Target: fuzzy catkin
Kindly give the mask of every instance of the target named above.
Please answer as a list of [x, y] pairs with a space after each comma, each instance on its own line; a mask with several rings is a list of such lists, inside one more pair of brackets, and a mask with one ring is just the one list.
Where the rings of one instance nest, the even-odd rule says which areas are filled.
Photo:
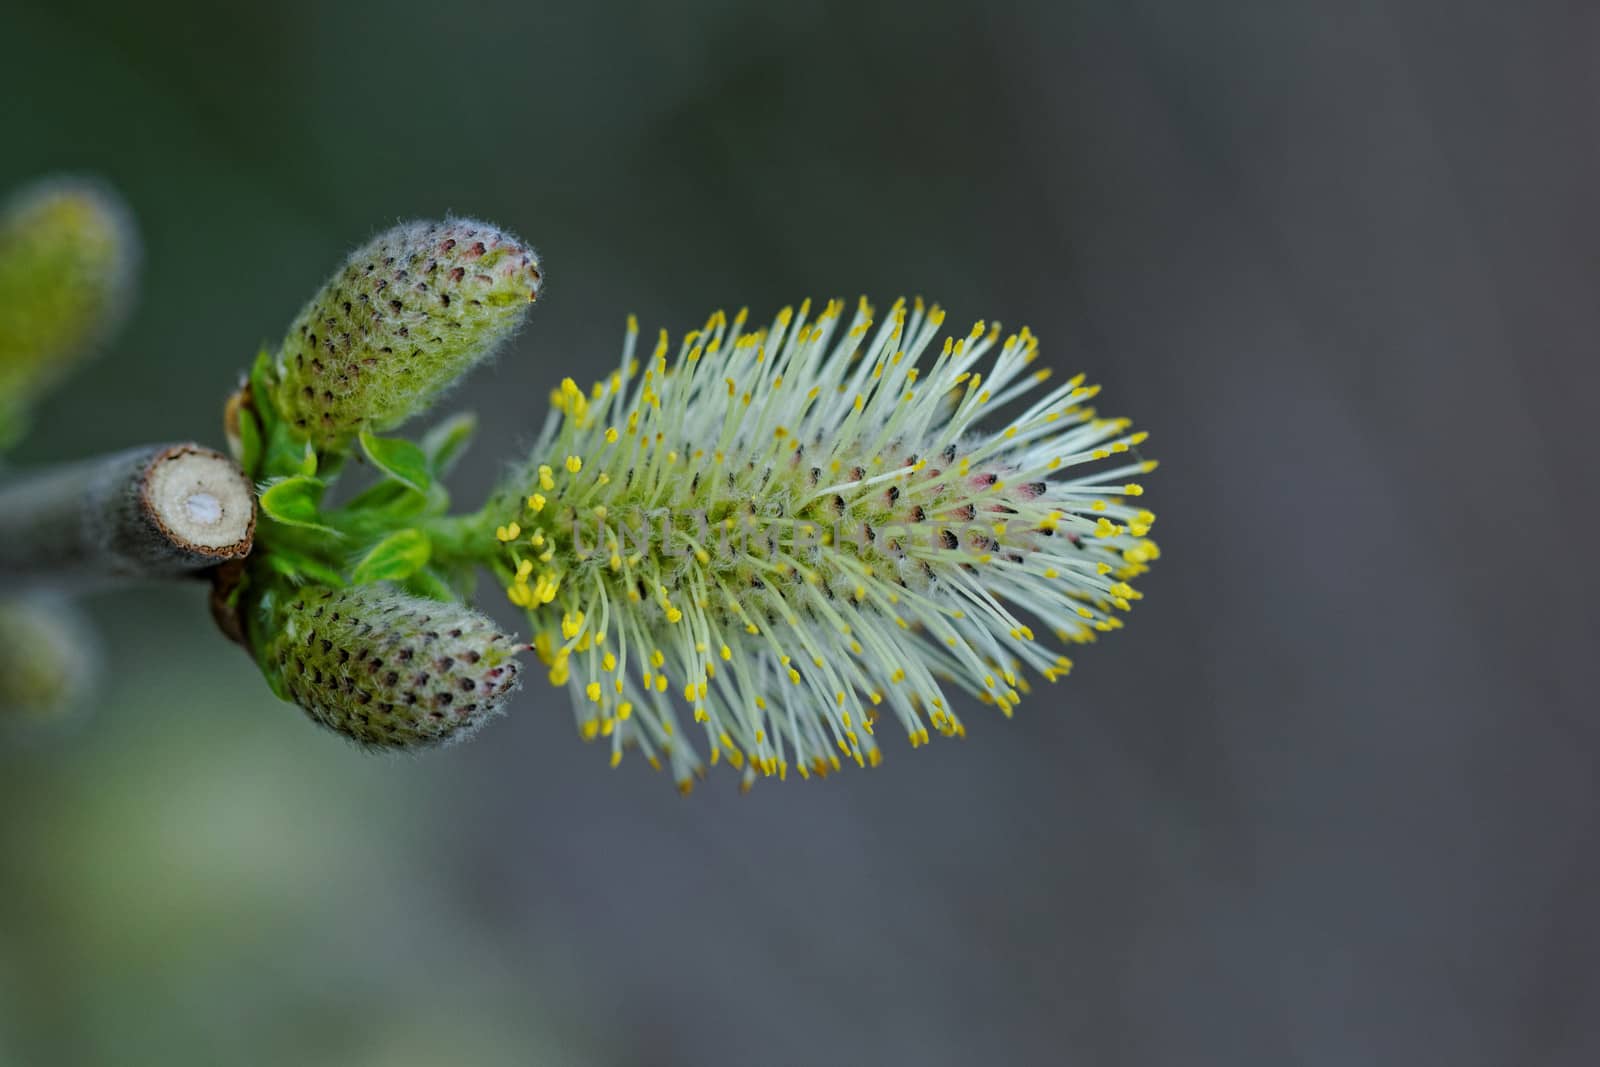
[[489, 355], [514, 331], [543, 283], [536, 255], [526, 244], [486, 223], [467, 219], [405, 223], [382, 234], [354, 252], [295, 318], [278, 352], [273, 400], [281, 414], [319, 448], [342, 448], [362, 429], [387, 430], [425, 409], [460, 376]]
[[459, 605], [409, 596], [382, 584], [343, 589], [306, 588], [290, 593], [271, 606], [272, 633], [262, 659], [287, 693], [312, 719], [369, 747], [403, 749], [425, 747], [463, 739], [500, 711], [518, 683], [517, 646], [486, 617]]
[[570, 691], [581, 737], [609, 744], [614, 766], [633, 747], [689, 788], [707, 756], [756, 777], [829, 774], [847, 759], [869, 767], [880, 762], [879, 720], [904, 731], [913, 746], [966, 733], [957, 693], [1011, 714], [1030, 690], [1029, 675], [1056, 682], [1073, 667], [1062, 648], [1118, 629], [1140, 593], [1131, 586], [1159, 556], [1137, 476], [1157, 469], [1139, 450], [1147, 436], [1124, 418], [1100, 415], [1091, 403], [1100, 390], [1078, 376], [1052, 387], [1034, 333], [982, 322], [936, 346], [943, 310], [898, 300], [882, 316], [863, 298], [852, 315], [842, 301], [784, 309], [765, 327], [717, 312], [673, 349], [664, 330], [648, 357], [636, 351], [638, 324], [630, 322], [616, 369], [588, 389], [568, 378], [552, 396], [556, 413], [526, 464], [512, 473], [489, 508], [507, 597], [528, 611], [533, 642], [555, 686]]

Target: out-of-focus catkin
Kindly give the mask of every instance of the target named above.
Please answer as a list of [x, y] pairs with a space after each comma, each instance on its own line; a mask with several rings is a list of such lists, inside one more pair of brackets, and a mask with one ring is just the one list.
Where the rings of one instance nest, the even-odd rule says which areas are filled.
[[93, 632], [70, 603], [45, 596], [0, 601], [0, 721], [53, 719], [79, 705], [99, 674], [100, 661], [99, 646]]
[[19, 190], [0, 211], [0, 446], [19, 433], [29, 407], [91, 355], [120, 323], [130, 301], [139, 245], [129, 212], [114, 192], [100, 183], [81, 179], [48, 179]]

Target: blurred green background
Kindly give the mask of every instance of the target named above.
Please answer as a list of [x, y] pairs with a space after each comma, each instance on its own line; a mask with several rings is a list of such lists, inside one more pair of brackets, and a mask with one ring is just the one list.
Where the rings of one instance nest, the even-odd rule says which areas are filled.
[[1071, 680], [1039, 690], [1010, 724], [971, 708], [969, 741], [889, 746], [882, 770], [738, 793], [730, 774], [682, 801], [665, 779], [578, 742], [565, 697], [536, 682], [474, 743], [415, 760], [370, 758], [272, 700], [247, 659], [212, 630], [199, 588], [130, 589], [92, 602], [112, 649], [105, 698], [75, 727], [0, 749], [0, 1064], [72, 1065], [1600, 1063], [1600, 735], [1595, 726], [1594, 445], [1599, 14], [1581, 5], [1359, 0], [1346, 3], [760, 4], [50, 4], [13, 1], [0, 10], [0, 187], [56, 170], [104, 173], [135, 205], [146, 243], [142, 301], [112, 354], [44, 407], [18, 465], [179, 437], [220, 444], [219, 406], [244, 366], [350, 247], [397, 219], [457, 212], [487, 217], [536, 244], [551, 282], [519, 340], [451, 399], [486, 420], [459, 494], [472, 502], [536, 430], [559, 377], [614, 358], [626, 312], [681, 332], [719, 305], [767, 313], [802, 296], [928, 294], [953, 314], [1033, 327], [1051, 364], [1105, 383], [1106, 409], [1134, 416], [1164, 464], [1148, 487], [1165, 553], [1126, 632], [1083, 654]]

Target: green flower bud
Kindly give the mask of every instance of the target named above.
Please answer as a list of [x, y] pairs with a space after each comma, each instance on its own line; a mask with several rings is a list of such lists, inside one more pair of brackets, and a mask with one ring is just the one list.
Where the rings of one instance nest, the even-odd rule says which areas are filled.
[[98, 643], [91, 629], [68, 602], [45, 598], [0, 601], [0, 720], [52, 718], [75, 706], [92, 687], [99, 672]]
[[367, 746], [382, 748], [418, 748], [464, 739], [501, 710], [519, 681], [518, 647], [487, 618], [460, 605], [410, 596], [382, 584], [341, 589], [305, 588], [288, 593], [269, 610], [271, 636], [264, 641], [262, 661], [275, 683], [316, 721]]
[[16, 434], [27, 411], [36, 398], [65, 377], [119, 325], [130, 299], [137, 255], [137, 237], [127, 208], [109, 188], [91, 181], [52, 179], [23, 188], [0, 211], [0, 444]]
[[542, 279], [536, 254], [517, 239], [483, 222], [448, 218], [441, 222], [410, 222], [386, 232], [354, 252], [294, 320], [277, 356], [274, 402], [281, 415], [320, 448], [342, 449], [362, 429], [389, 430], [432, 404], [438, 395], [511, 335], [538, 294]]

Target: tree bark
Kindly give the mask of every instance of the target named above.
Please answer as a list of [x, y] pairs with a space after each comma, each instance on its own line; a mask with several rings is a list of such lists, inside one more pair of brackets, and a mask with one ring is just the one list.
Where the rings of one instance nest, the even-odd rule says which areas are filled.
[[232, 460], [220, 453], [191, 443], [143, 447], [44, 470], [0, 489], [0, 588], [9, 589], [46, 585], [77, 587], [143, 579], [163, 579], [199, 572], [250, 553], [255, 523], [254, 488]]

